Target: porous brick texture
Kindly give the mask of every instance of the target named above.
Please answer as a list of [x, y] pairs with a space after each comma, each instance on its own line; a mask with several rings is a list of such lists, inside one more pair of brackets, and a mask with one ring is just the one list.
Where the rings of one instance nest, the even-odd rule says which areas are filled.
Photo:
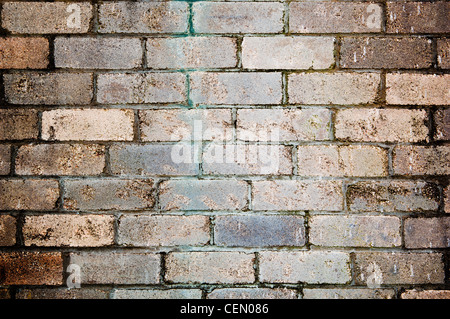
[[71, 1], [0, 1], [0, 299], [450, 299], [450, 2], [446, 1], [388, 0], [335, 1], [289, 0]]

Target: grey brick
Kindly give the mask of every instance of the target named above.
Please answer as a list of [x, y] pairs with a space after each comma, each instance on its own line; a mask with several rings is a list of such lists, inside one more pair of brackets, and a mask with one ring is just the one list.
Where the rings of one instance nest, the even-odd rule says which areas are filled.
[[109, 299], [109, 290], [101, 288], [88, 288], [84, 287], [79, 289], [57, 288], [48, 288], [26, 289], [22, 289], [16, 293], [16, 298], [19, 299]]
[[120, 289], [115, 289], [113, 294], [112, 299], [202, 299], [202, 290], [198, 289], [132, 289], [118, 288]]
[[393, 151], [393, 170], [396, 175], [450, 175], [450, 146], [446, 145], [441, 146], [396, 146]]
[[404, 228], [405, 248], [446, 248], [450, 247], [450, 217], [435, 217], [433, 218], [409, 218], [405, 220]]
[[214, 290], [208, 294], [207, 298], [210, 299], [296, 299], [296, 291], [292, 289], [282, 288], [220, 288]]
[[343, 289], [335, 288], [316, 288], [312, 289], [306, 288], [308, 289], [303, 289], [303, 299], [394, 299], [396, 294], [394, 289], [381, 289], [359, 288], [347, 288]]

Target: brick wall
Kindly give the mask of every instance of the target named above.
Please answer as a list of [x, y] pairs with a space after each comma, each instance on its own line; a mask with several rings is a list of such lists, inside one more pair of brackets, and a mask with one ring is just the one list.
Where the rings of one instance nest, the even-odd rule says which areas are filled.
[[161, 2], [135, 1], [47, 2], [1, 1], [0, 60], [0, 297], [8, 298], [450, 298], [450, 190], [449, 186], [450, 164], [450, 40], [450, 3], [445, 1], [332, 1], [238, 1], [167, 1]]

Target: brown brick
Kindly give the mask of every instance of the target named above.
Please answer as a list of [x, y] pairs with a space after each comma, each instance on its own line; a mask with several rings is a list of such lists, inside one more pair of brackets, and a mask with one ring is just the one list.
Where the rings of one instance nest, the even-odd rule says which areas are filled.
[[445, 248], [450, 247], [450, 217], [436, 217], [434, 218], [409, 218], [405, 220], [404, 230], [405, 242], [406, 248]]
[[41, 69], [46, 68], [48, 64], [49, 46], [48, 40], [44, 38], [21, 38], [12, 37], [8, 38], [0, 38], [0, 69]]
[[10, 173], [11, 163], [11, 147], [8, 145], [0, 145], [0, 175], [7, 175]]
[[439, 2], [387, 2], [386, 11], [387, 20], [386, 23], [386, 31], [389, 33], [446, 33], [450, 32], [450, 27], [448, 23], [448, 13], [450, 10], [450, 3], [443, 1]]
[[57, 180], [42, 180], [44, 179], [37, 180], [27, 179], [23, 180], [17, 179], [11, 179], [7, 180], [0, 180], [0, 201], [0, 210], [52, 210], [56, 208], [57, 203], [59, 196], [59, 186]]
[[303, 289], [303, 299], [395, 299], [396, 294], [394, 289], [381, 289], [359, 288], [315, 288], [311, 289], [307, 288], [308, 289]]
[[16, 294], [16, 299], [109, 299], [109, 290], [101, 288], [88, 288], [84, 287], [80, 289], [56, 288], [47, 288], [27, 289], [23, 289], [19, 290]]
[[0, 246], [13, 246], [16, 242], [16, 218], [12, 216], [8, 215], [0, 215]]
[[450, 140], [450, 108], [446, 108], [448, 109], [441, 109], [437, 110], [434, 114], [434, 119], [435, 129], [434, 138], [437, 140]]
[[419, 290], [413, 289], [415, 290], [407, 290], [401, 294], [401, 299], [450, 299], [450, 290]]
[[449, 37], [444, 39], [438, 39], [437, 42], [437, 52], [438, 66], [443, 69], [449, 69], [450, 67], [450, 41]]
[[112, 245], [114, 242], [114, 216], [102, 215], [66, 215], [46, 214], [48, 215], [26, 216], [23, 228], [24, 246], [53, 247], [96, 247]]
[[0, 281], [0, 285], [61, 285], [63, 281], [63, 262], [61, 253], [35, 252], [2, 252], [0, 255], [0, 271], [2, 274]]
[[207, 298], [210, 299], [297, 299], [297, 295], [296, 291], [292, 289], [282, 288], [220, 288], [214, 290], [208, 294]]
[[0, 140], [11, 140], [34, 139], [38, 137], [38, 111], [31, 109], [0, 109]]
[[442, 145], [444, 146], [398, 146], [394, 148], [393, 155], [393, 166], [394, 174], [401, 175], [450, 175], [450, 146]]
[[432, 41], [425, 38], [384, 38], [376, 37], [372, 38], [350, 37], [344, 37], [341, 43], [340, 60], [340, 66], [344, 68], [391, 69], [412, 69], [427, 68], [431, 66], [433, 61]]
[[105, 165], [105, 147], [98, 145], [64, 144], [30, 144], [19, 147], [16, 159], [16, 173], [19, 175], [97, 175], [102, 173]]
[[12, 298], [10, 293], [8, 289], [4, 288], [0, 288], [0, 300], [12, 299], [10, 298]]
[[179, 283], [249, 283], [254, 282], [255, 276], [253, 266], [254, 258], [254, 254], [239, 252], [170, 252], [166, 258], [166, 268], [165, 279], [170, 282]]
[[443, 193], [444, 199], [444, 210], [446, 213], [450, 213], [450, 186], [448, 186], [444, 189]]

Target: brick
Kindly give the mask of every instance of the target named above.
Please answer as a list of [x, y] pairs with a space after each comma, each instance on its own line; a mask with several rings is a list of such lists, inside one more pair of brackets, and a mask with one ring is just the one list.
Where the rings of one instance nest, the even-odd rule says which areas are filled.
[[290, 2], [289, 9], [290, 16], [289, 21], [289, 31], [293, 33], [357, 33], [382, 32], [382, 9], [379, 4], [369, 3], [362, 3], [342, 2], [338, 3], [326, 2], [316, 2]]
[[0, 285], [61, 285], [63, 281], [63, 262], [61, 253], [41, 252], [2, 252], [0, 255], [0, 271], [2, 274], [0, 281]]
[[8, 215], [0, 215], [0, 246], [11, 246], [15, 245], [16, 241], [16, 218], [12, 216]]
[[443, 69], [450, 69], [450, 38], [445, 38], [447, 39], [438, 39], [437, 42], [437, 59], [439, 67]]
[[104, 289], [98, 288], [87, 288], [83, 287], [82, 289], [55, 288], [23, 289], [19, 290], [16, 294], [16, 299], [109, 299], [109, 291]]
[[40, 105], [85, 105], [91, 102], [93, 94], [92, 74], [88, 73], [46, 73], [29, 72], [18, 74], [3, 74], [6, 100], [11, 104]]
[[59, 37], [55, 39], [54, 46], [55, 66], [61, 68], [88, 69], [128, 69], [139, 68], [142, 64], [143, 52], [140, 38], [75, 38]]
[[158, 284], [160, 280], [159, 278], [160, 272], [160, 257], [158, 254], [129, 252], [80, 252], [80, 253], [70, 253], [70, 263], [79, 265], [81, 274], [81, 285], [86, 284]]
[[335, 121], [335, 137], [339, 140], [358, 142], [420, 142], [428, 140], [428, 116], [426, 110], [390, 109], [358, 109], [350, 108], [348, 109], [341, 109], [336, 112]]
[[343, 196], [341, 186], [341, 182], [337, 181], [292, 180], [280, 180], [278, 181], [257, 181], [253, 182], [252, 194], [253, 204], [253, 209], [258, 210], [286, 210], [290, 211], [313, 210], [338, 211], [343, 209]]
[[374, 211], [389, 212], [402, 211], [406, 212], [417, 211], [433, 211], [437, 210], [440, 200], [439, 191], [436, 184], [418, 181], [407, 181], [395, 180], [393, 181], [374, 181], [358, 182], [348, 185], [347, 192], [347, 204], [350, 211], [365, 211], [370, 212]]
[[[191, 160], [187, 163], [183, 162], [179, 162], [178, 158], [173, 155], [178, 150], [177, 145], [139, 145], [129, 144], [127, 145], [115, 145], [110, 148], [110, 160], [111, 170], [113, 174], [128, 175], [166, 175], [170, 176], [193, 175], [197, 175], [199, 171], [198, 166], [190, 156]], [[188, 145], [183, 150], [189, 149], [191, 154], [195, 154], [192, 146]]]
[[292, 161], [291, 148], [287, 146], [275, 145], [267, 145], [217, 144], [212, 143], [206, 146], [203, 152], [202, 162], [204, 174], [219, 175], [290, 175], [292, 172]]
[[386, 100], [388, 104], [407, 105], [446, 105], [450, 99], [450, 92], [448, 88], [448, 84], [450, 80], [450, 75], [448, 74], [441, 75], [431, 74], [417, 74], [407, 73], [403, 74], [397, 73], [388, 73], [386, 76]]
[[43, 38], [28, 38], [10, 37], [8, 38], [0, 38], [0, 69], [42, 69], [48, 67], [49, 44], [47, 39]]
[[231, 111], [228, 109], [216, 109], [212, 110], [204, 109], [165, 109], [163, 110], [139, 110], [141, 140], [146, 141], [154, 142], [169, 141], [180, 141], [184, 140], [189, 141], [196, 140], [200, 137], [203, 140], [232, 140], [233, 126]]
[[298, 147], [298, 169], [297, 174], [301, 176], [342, 176], [365, 177], [388, 176], [388, 161], [387, 150], [376, 146], [360, 145], [343, 146], [327, 145], [302, 146], [302, 145]]
[[304, 218], [300, 216], [245, 216], [234, 215], [230, 216], [217, 216], [215, 219], [214, 236], [216, 245], [220, 246], [249, 247], [293, 246], [303, 246], [305, 243], [305, 235]]
[[182, 69], [205, 68], [232, 68], [237, 66], [237, 47], [236, 40], [232, 38], [218, 37], [187, 37], [183, 38], [151, 38], [146, 41], [147, 63], [147, 67], [153, 69]]
[[295, 290], [291, 289], [283, 288], [220, 288], [214, 290], [208, 294], [207, 298], [210, 299], [296, 299], [297, 294]]
[[446, 213], [450, 213], [450, 186], [448, 186], [443, 190], [444, 204], [444, 210]]
[[119, 218], [118, 235], [118, 243], [121, 245], [141, 247], [150, 246], [184, 246], [205, 245], [210, 241], [209, 216], [191, 215], [193, 216], [167, 216], [145, 215], [124, 215]]
[[303, 290], [303, 299], [394, 299], [396, 295], [394, 289], [380, 289], [358, 288], [347, 288], [343, 289], [335, 288], [317, 288], [311, 289], [307, 288]]
[[10, 173], [11, 161], [11, 147], [8, 145], [0, 145], [0, 175], [7, 175]]
[[342, 216], [318, 215], [309, 218], [309, 240], [311, 244], [320, 246], [337, 247], [397, 247], [401, 245], [400, 224], [400, 218], [392, 216]]
[[38, 137], [39, 128], [38, 125], [38, 111], [31, 109], [0, 109], [0, 140], [12, 140], [35, 139]]
[[401, 175], [450, 175], [450, 146], [443, 145], [441, 146], [398, 146], [394, 148], [393, 155], [393, 168], [394, 174]]
[[41, 2], [7, 2], [3, 4], [2, 15], [2, 27], [13, 33], [32, 34], [40, 34], [83, 33], [88, 32], [92, 17], [92, 5], [86, 2], [63, 3]]
[[254, 254], [239, 252], [170, 252], [166, 258], [166, 268], [165, 279], [170, 282], [179, 283], [248, 283], [254, 282], [255, 276], [253, 266], [254, 258]]
[[105, 147], [98, 145], [64, 144], [30, 144], [19, 147], [15, 162], [16, 166], [15, 170], [17, 175], [97, 175], [102, 173], [105, 165]]
[[127, 1], [108, 3], [101, 3], [99, 6], [99, 33], [183, 33], [187, 32], [188, 26], [188, 17], [189, 11], [187, 2], [169, 2], [165, 3], [157, 2], [143, 2], [131, 3]]
[[342, 252], [316, 251], [304, 251], [300, 252], [280, 251], [266, 251], [259, 254], [260, 281], [272, 283], [295, 283], [302, 282], [314, 284], [323, 283], [330, 283], [343, 284], [351, 281], [350, 262], [350, 258], [349, 254]]
[[418, 290], [414, 289], [412, 290], [407, 290], [401, 294], [401, 299], [450, 299], [450, 290]]
[[330, 136], [330, 121], [331, 123], [330, 111], [326, 109], [237, 109], [237, 137], [239, 140], [250, 141], [303, 141], [328, 140]]
[[121, 104], [158, 103], [183, 103], [186, 99], [186, 76], [181, 73], [146, 73], [124, 74], [99, 74], [97, 83], [98, 89], [97, 102], [104, 104]]
[[202, 299], [202, 290], [198, 289], [125, 289], [115, 289], [113, 294], [112, 299]]
[[434, 218], [409, 218], [405, 220], [404, 230], [405, 244], [405, 248], [445, 248], [450, 247], [450, 217], [436, 217]]
[[71, 179], [64, 182], [65, 187], [64, 208], [68, 210], [110, 210], [112, 209], [123, 210], [148, 209], [153, 207], [154, 203], [154, 185], [153, 180], [109, 179]]
[[387, 18], [386, 25], [386, 33], [446, 33], [450, 32], [450, 27], [448, 24], [448, 13], [450, 10], [450, 3], [444, 1], [440, 2], [387, 2], [386, 7], [386, 14]]
[[374, 73], [364, 73], [345, 72], [341, 73], [306, 73], [290, 74], [288, 81], [289, 104], [296, 104], [361, 104], [373, 103], [376, 101], [378, 88], [380, 81], [380, 74]]
[[59, 186], [57, 180], [48, 180], [42, 179], [36, 180], [28, 179], [24, 180], [16, 179], [0, 180], [0, 194], [3, 194], [0, 198], [0, 210], [52, 210], [56, 208], [57, 203], [59, 196]]
[[193, 27], [196, 33], [280, 33], [283, 31], [284, 21], [283, 23], [284, 8], [283, 4], [274, 2], [266, 3], [241, 3], [207, 2], [199, 2], [193, 4]]
[[281, 73], [245, 72], [230, 72], [226, 73], [210, 72], [193, 72], [190, 77], [191, 99], [196, 104], [214, 104], [212, 105], [222, 104], [280, 104], [282, 97]]
[[114, 242], [114, 216], [102, 215], [72, 215], [49, 214], [45, 215], [26, 216], [23, 228], [24, 246], [53, 247], [98, 247], [112, 245]]
[[441, 109], [437, 110], [434, 114], [434, 123], [435, 127], [434, 138], [437, 140], [450, 140], [450, 108], [446, 109]]
[[106, 141], [110, 140], [119, 141], [129, 141], [133, 139], [134, 112], [132, 110], [114, 109], [57, 109], [49, 111], [44, 111], [42, 115], [42, 139], [47, 140], [74, 141]]
[[414, 69], [427, 68], [431, 67], [433, 62], [432, 41], [425, 38], [386, 38], [374, 37], [370, 38], [352, 37], [346, 37], [342, 39], [340, 54], [340, 66], [343, 68], [359, 68], [363, 69], [367, 68], [376, 69]]
[[335, 62], [334, 57], [334, 37], [245, 37], [242, 44], [242, 67], [248, 69], [327, 69], [333, 66]]
[[12, 299], [11, 298], [11, 296], [8, 289], [0, 289], [0, 300]]
[[441, 253], [415, 253], [393, 252], [359, 252], [355, 254], [355, 280], [357, 285], [372, 285], [411, 284], [438, 284], [444, 282], [444, 266]]

